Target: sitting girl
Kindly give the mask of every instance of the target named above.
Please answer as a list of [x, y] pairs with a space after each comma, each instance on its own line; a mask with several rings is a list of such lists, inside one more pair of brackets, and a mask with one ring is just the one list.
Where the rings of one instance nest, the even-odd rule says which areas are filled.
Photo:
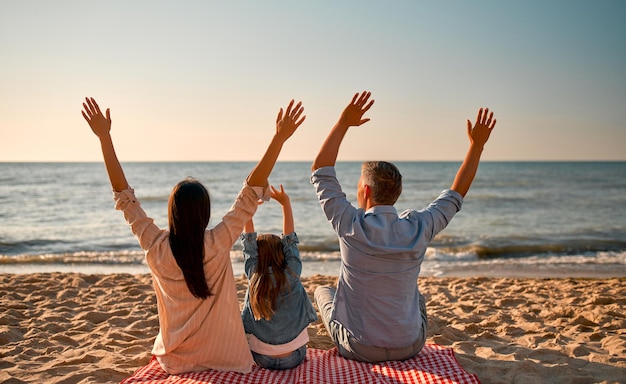
[[157, 309], [160, 328], [152, 350], [162, 369], [171, 374], [212, 369], [246, 373], [251, 371], [253, 361], [240, 318], [239, 306], [230, 257], [230, 250], [243, 230], [245, 223], [256, 211], [259, 199], [269, 199], [267, 180], [284, 143], [305, 119], [300, 102], [294, 108], [293, 99], [284, 114], [281, 107], [276, 123], [276, 131], [263, 157], [250, 173], [230, 210], [213, 228], [207, 230], [211, 208], [208, 190], [196, 179], [186, 179], [176, 185], [170, 195], [168, 207], [169, 230], [159, 228], [145, 212], [127, 181], [116, 155], [110, 133], [111, 121], [109, 109], [104, 115], [93, 98], [87, 98], [83, 104], [83, 115], [94, 133], [99, 139], [106, 169], [113, 189], [116, 209], [121, 211], [144, 252], [151, 274], [157, 301]]
[[246, 293], [242, 317], [250, 349], [255, 362], [263, 368], [282, 370], [294, 368], [303, 361], [306, 355], [306, 344], [309, 340], [307, 329], [308, 324], [317, 320], [317, 315], [300, 280], [302, 265], [297, 245], [298, 239], [294, 229], [294, 221], [289, 198], [280, 184], [280, 192], [271, 186], [271, 197], [281, 204], [283, 213], [283, 238], [270, 234], [261, 234], [257, 237], [251, 217], [246, 224], [241, 238], [243, 247], [245, 273], [248, 279], [249, 287]]

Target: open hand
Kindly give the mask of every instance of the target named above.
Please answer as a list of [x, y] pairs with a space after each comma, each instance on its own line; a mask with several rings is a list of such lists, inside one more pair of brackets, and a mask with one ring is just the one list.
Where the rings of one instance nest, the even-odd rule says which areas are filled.
[[83, 109], [82, 114], [85, 119], [88, 123], [92, 130], [98, 137], [102, 137], [110, 132], [111, 124], [112, 122], [110, 116], [110, 109], [107, 108], [106, 113], [106, 118], [102, 113], [96, 101], [92, 98], [86, 98], [86, 103], [83, 103]]
[[284, 206], [284, 205], [289, 203], [289, 197], [284, 191], [283, 185], [281, 183], [279, 187], [280, 189], [281, 190], [277, 190], [274, 186], [270, 186], [271, 190], [271, 194], [270, 196], [282, 205]]
[[340, 117], [340, 123], [348, 127], [351, 126], [359, 126], [369, 121], [369, 118], [362, 118], [365, 112], [369, 110], [374, 103], [374, 99], [368, 102], [372, 92], [363, 91], [360, 95], [356, 92], [350, 104], [345, 108]]
[[286, 112], [284, 114], [282, 107], [279, 111], [276, 122], [276, 134], [280, 136], [283, 140], [287, 140], [304, 121], [306, 116], [300, 117], [305, 109], [302, 106], [302, 102], [298, 102], [293, 108], [294, 100], [292, 99], [287, 108]]
[[473, 127], [470, 121], [471, 120], [467, 120], [467, 133], [469, 138], [472, 145], [476, 145], [483, 146], [487, 142], [492, 131], [496, 124], [496, 119], [493, 118], [493, 112], [489, 113], [489, 108], [479, 108], [477, 116], [476, 121]]

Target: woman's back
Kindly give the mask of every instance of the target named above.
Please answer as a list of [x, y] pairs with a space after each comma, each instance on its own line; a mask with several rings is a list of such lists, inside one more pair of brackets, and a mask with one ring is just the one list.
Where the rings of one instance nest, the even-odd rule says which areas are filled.
[[247, 217], [251, 216], [256, 208], [258, 197], [251, 187], [245, 187], [240, 193], [237, 202], [216, 227], [205, 232], [204, 245], [205, 254], [204, 267], [205, 276], [212, 295], [205, 299], [194, 297], [188, 288], [182, 272], [176, 262], [169, 245], [169, 233], [159, 229], [145, 213], [134, 195], [126, 191], [116, 194], [116, 207], [122, 211], [133, 232], [146, 252], [146, 259], [151, 271], [157, 300], [160, 329], [152, 351], [165, 371], [172, 374], [210, 369], [226, 370], [246, 373], [251, 370], [252, 360], [241, 321], [238, 300], [230, 258], [230, 250]]

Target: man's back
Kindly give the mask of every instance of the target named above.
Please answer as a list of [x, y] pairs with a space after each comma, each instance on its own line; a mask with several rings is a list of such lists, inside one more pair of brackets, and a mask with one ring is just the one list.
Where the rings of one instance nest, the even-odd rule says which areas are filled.
[[[496, 120], [488, 108], [480, 108], [474, 124], [466, 120], [469, 148], [450, 188], [426, 209], [419, 212], [413, 211], [394, 217], [395, 212], [388, 212], [391, 219], [380, 219], [372, 208], [388, 206], [392, 208], [402, 191], [402, 177], [397, 167], [385, 161], [363, 162], [357, 191], [358, 210], [348, 203], [336, 179], [334, 170], [340, 146], [349, 129], [363, 125], [371, 119], [363, 116], [374, 104], [370, 92], [365, 91], [354, 95], [327, 136], [312, 164], [311, 182], [315, 185], [320, 204], [339, 237], [342, 256], [342, 263], [337, 290], [329, 286], [319, 286], [315, 292], [315, 299], [324, 324], [340, 354], [346, 358], [366, 362], [375, 362], [407, 359], [418, 354], [425, 342], [427, 319], [424, 300], [417, 289], [417, 278], [428, 243], [445, 227], [460, 208], [476, 174], [484, 146], [496, 124]], [[375, 140], [382, 139], [384, 135], [377, 134]], [[376, 342], [389, 346], [379, 348]], [[386, 260], [393, 266], [388, 268]], [[409, 324], [405, 330], [403, 323]]]
[[335, 299], [335, 307], [331, 318], [340, 322], [351, 332], [356, 340], [366, 345], [389, 348], [398, 348], [412, 343], [420, 334], [422, 328], [417, 280], [427, 246], [437, 233], [442, 230], [461, 207], [462, 197], [454, 191], [444, 191], [437, 200], [422, 211], [408, 210], [399, 215], [394, 207], [389, 205], [377, 205], [366, 211], [353, 207], [346, 199], [336, 178], [334, 168], [325, 167], [313, 172], [312, 180], [326, 216], [333, 226], [340, 240], [342, 263]]

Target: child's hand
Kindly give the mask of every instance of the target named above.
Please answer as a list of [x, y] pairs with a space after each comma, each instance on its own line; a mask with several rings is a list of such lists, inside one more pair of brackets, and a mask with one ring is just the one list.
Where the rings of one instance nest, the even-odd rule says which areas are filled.
[[290, 202], [289, 197], [284, 191], [283, 185], [281, 183], [280, 186], [280, 190], [277, 190], [274, 186], [270, 186], [271, 190], [271, 197], [284, 206]]
[[289, 197], [284, 191], [283, 185], [280, 183], [280, 190], [277, 190], [275, 187], [271, 186], [271, 197], [280, 203], [282, 207], [283, 215], [283, 234], [287, 234], [291, 233], [295, 231], [293, 215]]

